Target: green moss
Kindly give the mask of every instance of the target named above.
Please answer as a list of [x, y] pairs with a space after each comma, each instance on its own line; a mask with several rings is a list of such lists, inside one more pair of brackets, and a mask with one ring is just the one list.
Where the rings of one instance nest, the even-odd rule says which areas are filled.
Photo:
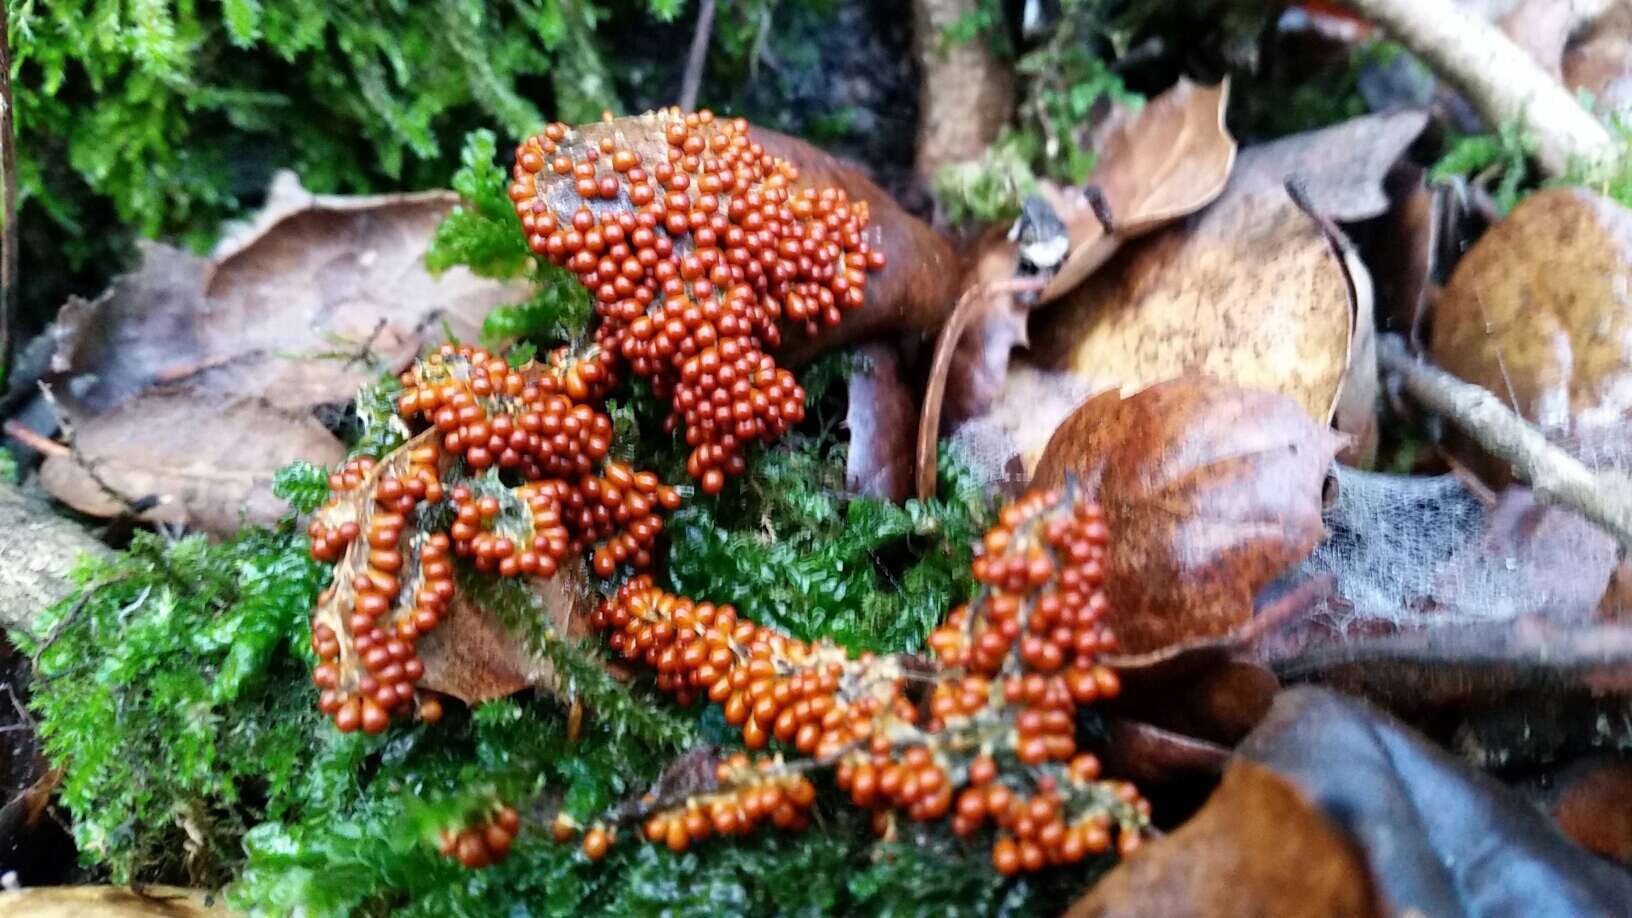
[[298, 637], [325, 571], [308, 558], [302, 541], [285, 531], [253, 532], [218, 546], [196, 536], [171, 544], [144, 533], [113, 560], [83, 564], [75, 575], [82, 589], [43, 614], [32, 636], [19, 636], [23, 651], [39, 655], [32, 697], [47, 755], [66, 769], [59, 799], [73, 816], [74, 836], [86, 860], [106, 867], [117, 882], [159, 875], [205, 882], [223, 882], [238, 859], [238, 840], [255, 821], [292, 814], [319, 718], [313, 707]]

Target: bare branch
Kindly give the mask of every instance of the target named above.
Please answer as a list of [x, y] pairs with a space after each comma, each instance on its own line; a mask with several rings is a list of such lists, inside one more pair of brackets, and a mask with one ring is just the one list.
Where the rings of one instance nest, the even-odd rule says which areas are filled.
[[1464, 93], [1493, 128], [1516, 119], [1536, 141], [1535, 156], [1548, 175], [1560, 176], [1577, 164], [1592, 165], [1612, 156], [1616, 146], [1607, 129], [1557, 80], [1497, 28], [1451, 0], [1345, 0], [1356, 12], [1374, 21]]
[[1624, 552], [1632, 553], [1632, 478], [1590, 471], [1490, 392], [1409, 356], [1403, 340], [1394, 334], [1380, 337], [1377, 350], [1380, 367], [1399, 376], [1407, 392], [1425, 407], [1454, 423], [1490, 454], [1510, 464], [1521, 478], [1530, 483], [1539, 500], [1576, 510], [1614, 536]]

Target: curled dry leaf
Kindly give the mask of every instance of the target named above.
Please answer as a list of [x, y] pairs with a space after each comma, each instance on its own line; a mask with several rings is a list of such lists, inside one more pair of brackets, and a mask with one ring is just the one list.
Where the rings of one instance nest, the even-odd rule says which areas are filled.
[[911, 493], [916, 407], [913, 397], [902, 379], [897, 354], [892, 346], [879, 342], [860, 346], [856, 352], [864, 364], [848, 378], [846, 424], [850, 432], [846, 469], [846, 487], [854, 493], [901, 502]]
[[229, 535], [245, 524], [272, 524], [286, 509], [268, 491], [275, 469], [297, 458], [330, 465], [343, 456], [343, 446], [318, 420], [313, 410], [350, 401], [361, 385], [406, 365], [423, 347], [443, 339], [445, 326], [461, 337], [474, 337], [488, 309], [523, 297], [526, 291], [455, 269], [433, 278], [422, 261], [435, 227], [458, 199], [450, 192], [364, 198], [317, 198], [298, 208], [275, 203], [276, 220], [263, 223], [217, 258], [201, 259], [161, 245], [146, 244], [142, 266], [94, 302], [77, 301], [64, 308], [54, 331], [59, 344], [50, 381], [63, 423], [72, 429], [74, 453], [47, 459], [41, 477], [51, 494], [86, 514], [109, 516], [125, 511], [129, 501], [152, 496], [161, 501], [145, 517]]
[[1058, 307], [1032, 317], [1039, 364], [1050, 369], [1066, 369], [1088, 380], [1094, 389], [1117, 387], [1126, 392], [1189, 372], [1206, 372], [1242, 386], [1292, 395], [1314, 419], [1339, 421], [1357, 436], [1356, 458], [1364, 459], [1371, 436], [1371, 396], [1375, 391], [1370, 277], [1333, 222], [1373, 218], [1388, 208], [1383, 179], [1425, 124], [1425, 115], [1410, 113], [1367, 118], [1243, 151], [1225, 194], [1203, 213], [1125, 252], [1065, 297]]
[[1065, 225], [1071, 245], [1065, 263], [1043, 291], [1043, 302], [1060, 297], [1103, 264], [1123, 241], [1142, 235], [1203, 208], [1223, 193], [1235, 161], [1237, 145], [1223, 124], [1228, 100], [1228, 79], [1211, 87], [1183, 79], [1144, 106], [1135, 116], [1124, 116], [1120, 127], [1108, 136], [1086, 186], [1098, 193], [1103, 205], [1098, 208], [1086, 191], [1045, 186], [1045, 196]]
[[1066, 913], [1069, 918], [1168, 918], [1179, 916], [1295, 915], [1368, 916], [1382, 914], [1365, 862], [1350, 839], [1290, 783], [1262, 765], [1239, 760], [1230, 766], [1220, 785], [1202, 809], [1174, 833], [1141, 847], [1102, 879]]
[[[1183, 79], [1134, 114], [1118, 108], [1087, 187], [1093, 192], [1042, 185], [1045, 214], [1032, 217], [1033, 201], [1008, 237], [998, 230], [987, 234], [972, 249], [961, 285], [963, 294], [939, 334], [922, 405], [917, 460], [918, 494], [925, 499], [934, 493], [940, 423], [954, 424], [987, 413], [1002, 388], [1013, 348], [1027, 344], [1027, 318], [1035, 305], [1058, 297], [1102, 265], [1126, 241], [1146, 234], [1207, 205], [1223, 191], [1235, 159], [1237, 144], [1223, 127], [1229, 81], [1206, 87]], [[1040, 230], [1045, 235], [1064, 232], [1068, 248], [1062, 264], [1027, 265], [1029, 247], [1054, 241], [1028, 238]]]
[[1595, 20], [1589, 29], [1566, 47], [1562, 62], [1564, 84], [1572, 91], [1589, 93], [1598, 105], [1608, 111], [1625, 115], [1632, 111], [1632, 8], [1623, 3], [1610, 3], [1606, 12]]
[[1327, 690], [1305, 687], [1283, 692], [1262, 724], [1237, 748], [1237, 756], [1273, 770], [1358, 843], [1376, 888], [1383, 914], [1464, 915], [1621, 915], [1632, 898], [1632, 875], [1573, 845], [1531, 804], [1367, 704]]
[[1183, 641], [1221, 636], [1249, 621], [1258, 590], [1305, 557], [1322, 537], [1321, 486], [1341, 440], [1285, 396], [1244, 390], [1205, 377], [1189, 376], [1153, 386], [1125, 399], [1113, 391], [1088, 400], [1057, 429], [1038, 464], [1034, 485], [1043, 488], [1059, 486], [1071, 473], [1096, 489], [1116, 542], [1105, 581], [1115, 630], [1125, 651], [1138, 654]]
[[[553, 664], [524, 638], [462, 592], [456, 594], [439, 626], [422, 640], [417, 648], [425, 669], [419, 687], [448, 695], [470, 705], [508, 696], [529, 687], [541, 686], [558, 691]], [[589, 636], [588, 617], [594, 607], [589, 588], [589, 571], [581, 556], [576, 556], [549, 578], [528, 577], [525, 584], [536, 594], [548, 620], [543, 623], [562, 636], [583, 637]]]
[[[1464, 256], [1434, 307], [1430, 348], [1432, 361], [1455, 376], [1489, 390], [1589, 465], [1607, 462], [1624, 468], [1632, 455], [1632, 211], [1607, 198], [1581, 188], [1555, 188], [1531, 194]], [[1459, 440], [1455, 447], [1489, 482], [1498, 485], [1511, 479], [1511, 471], [1479, 455], [1474, 448]]]

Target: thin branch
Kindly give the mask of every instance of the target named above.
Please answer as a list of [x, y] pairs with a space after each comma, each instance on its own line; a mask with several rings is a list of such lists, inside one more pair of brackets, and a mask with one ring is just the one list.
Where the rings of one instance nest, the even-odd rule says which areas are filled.
[[43, 455], [54, 457], [64, 457], [71, 454], [70, 448], [29, 428], [13, 417], [6, 420], [0, 429], [8, 436]]
[[916, 447], [916, 472], [917, 494], [921, 501], [933, 498], [937, 488], [938, 440], [947, 377], [958, 344], [976, 317], [982, 315], [994, 297], [1039, 292], [1046, 286], [1047, 279], [1029, 277], [997, 281], [972, 286], [964, 292], [939, 332], [923, 400]]
[[1545, 437], [1538, 429], [1506, 406], [1494, 394], [1411, 357], [1399, 335], [1380, 336], [1377, 351], [1380, 367], [1399, 376], [1406, 391], [1425, 407], [1452, 422], [1490, 454], [1510, 464], [1521, 478], [1530, 483], [1540, 501], [1572, 508], [1610, 532], [1625, 553], [1632, 554], [1632, 478], [1594, 472]]
[[1558, 177], [1578, 165], [1595, 165], [1612, 155], [1616, 146], [1609, 132], [1565, 87], [1496, 27], [1451, 0], [1345, 0], [1356, 12], [1377, 23], [1438, 73], [1461, 90], [1493, 129], [1516, 120], [1535, 141], [1535, 157], [1549, 174]]
[[700, 89], [700, 85], [708, 51], [716, 12], [716, 0], [701, 0], [697, 22], [686, 62], [678, 104], [683, 111], [690, 111], [695, 109]]
[[12, 86], [11, 79], [12, 56], [9, 39], [9, 0], [0, 0], [0, 171], [4, 171], [0, 183], [0, 193], [3, 197], [3, 225], [0, 229], [0, 382], [9, 378], [16, 348], [16, 310], [18, 275], [17, 186]]

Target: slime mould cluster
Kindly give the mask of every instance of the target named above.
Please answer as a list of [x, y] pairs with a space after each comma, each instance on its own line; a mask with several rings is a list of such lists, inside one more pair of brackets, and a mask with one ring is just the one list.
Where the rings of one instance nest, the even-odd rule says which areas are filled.
[[[703, 695], [718, 705], [750, 751], [766, 748], [774, 738], [794, 758], [734, 756], [718, 764], [713, 785], [678, 800], [647, 801], [643, 836], [678, 851], [713, 835], [741, 835], [767, 819], [785, 830], [805, 827], [815, 791], [807, 775], [815, 768], [831, 769], [836, 784], [856, 806], [871, 811], [879, 834], [889, 834], [896, 816], [927, 822], [951, 815], [954, 834], [971, 838], [989, 824], [995, 831], [992, 862], [1004, 875], [1077, 862], [1116, 843], [1123, 852], [1137, 845], [1149, 808], [1131, 784], [1100, 779], [1099, 762], [1076, 746], [1077, 708], [1118, 694], [1118, 678], [1096, 658], [1115, 648], [1115, 638], [1102, 621], [1109, 606], [1102, 588], [1109, 534], [1100, 505], [1070, 492], [1033, 493], [1004, 509], [972, 566], [982, 594], [953, 612], [931, 638], [937, 665], [927, 671], [904, 657], [864, 655], [854, 658], [830, 641], [805, 642], [741, 619], [733, 609], [663, 592], [644, 576], [632, 579], [595, 611], [592, 622], [623, 657], [654, 669], [658, 684], [684, 700]], [[585, 831], [582, 846], [590, 858], [604, 853], [617, 827], [597, 822]], [[557, 822], [560, 836], [577, 827]]]
[[867, 272], [884, 264], [863, 238], [868, 208], [831, 189], [799, 189], [797, 168], [750, 140], [746, 123], [671, 111], [643, 118], [575, 128], [553, 123], [518, 148], [510, 193], [534, 251], [569, 269], [596, 297], [594, 339], [518, 369], [479, 349], [445, 347], [405, 372], [398, 412], [425, 431], [380, 463], [356, 459], [330, 477], [334, 498], [309, 525], [313, 557], [340, 565], [335, 585], [320, 598], [311, 629], [321, 707], [343, 731], [380, 732], [400, 713], [437, 720], [441, 702], [413, 687], [425, 670], [414, 652], [417, 638], [436, 627], [453, 596], [452, 559], [470, 557], [478, 570], [505, 576], [553, 574], [567, 554], [593, 547], [593, 568], [605, 578], [623, 564], [644, 569], [662, 524], [658, 511], [675, 509], [679, 494], [652, 475], [607, 460], [613, 424], [602, 408], [606, 394], [624, 373], [644, 377], [674, 408], [668, 423], [685, 427], [689, 472], [709, 494], [743, 469], [742, 449], [752, 441], [773, 441], [804, 418], [804, 391], [767, 353], [780, 341], [779, 321], [833, 325], [864, 301]]
[[882, 269], [885, 259], [864, 238], [869, 208], [837, 188], [800, 188], [798, 167], [752, 141], [746, 121], [670, 111], [651, 117], [651, 131], [625, 134], [610, 123], [575, 129], [554, 123], [519, 147], [510, 192], [532, 251], [571, 271], [593, 295], [598, 319], [594, 338], [603, 352], [615, 355], [672, 405], [669, 423], [682, 426], [690, 452], [686, 469], [706, 493], [718, 493], [727, 475], [743, 471], [742, 448], [754, 440], [774, 441], [803, 418], [804, 395], [795, 378], [768, 354], [781, 342], [780, 321], [799, 323], [812, 333], [863, 305], [868, 271]]
[[[340, 565], [312, 620], [319, 704], [341, 730], [380, 732], [400, 713], [439, 719], [440, 703], [414, 686], [425, 670], [414, 651], [416, 639], [437, 626], [453, 597], [456, 558], [494, 576], [551, 576], [570, 555], [587, 552], [602, 577], [650, 566], [664, 511], [676, 509], [681, 494], [655, 476], [608, 459], [613, 425], [602, 408], [609, 389], [626, 373], [648, 379], [691, 449], [686, 469], [706, 494], [744, 470], [743, 447], [775, 440], [803, 418], [804, 392], [771, 356], [784, 321], [815, 331], [863, 304], [869, 275], [884, 259], [866, 239], [868, 208], [837, 189], [801, 187], [798, 168], [755, 143], [745, 122], [669, 111], [575, 128], [555, 123], [519, 146], [509, 191], [533, 252], [572, 272], [594, 296], [597, 319], [587, 340], [518, 367], [477, 348], [446, 346], [405, 372], [398, 410], [421, 433], [382, 460], [353, 459], [330, 477], [334, 497], [309, 526], [313, 557]], [[1004, 875], [1073, 863], [1115, 845], [1124, 852], [1138, 844], [1150, 808], [1131, 784], [1101, 778], [1098, 759], [1077, 747], [1078, 709], [1119, 693], [1118, 677], [1098, 659], [1115, 648], [1103, 586], [1110, 535], [1100, 506], [1074, 488], [1026, 496], [1006, 509], [979, 546], [971, 571], [981, 590], [930, 636], [933, 659], [850, 653], [832, 641], [804, 641], [745, 620], [732, 608], [668, 593], [637, 572], [590, 619], [617, 655], [655, 670], [657, 685], [684, 703], [706, 696], [749, 749], [713, 763], [681, 792], [656, 790], [633, 808], [585, 826], [561, 813], [550, 829], [558, 842], [577, 838], [591, 860], [605, 856], [624, 822], [641, 821], [644, 837], [679, 851], [710, 837], [744, 835], [766, 822], [789, 831], [806, 827], [817, 792], [811, 776], [822, 771], [889, 836], [900, 818], [926, 822], [947, 818], [960, 838], [993, 830], [992, 863]], [[503, 860], [522, 825], [517, 810], [495, 800], [487, 811], [443, 833], [441, 851], [474, 869]]]

